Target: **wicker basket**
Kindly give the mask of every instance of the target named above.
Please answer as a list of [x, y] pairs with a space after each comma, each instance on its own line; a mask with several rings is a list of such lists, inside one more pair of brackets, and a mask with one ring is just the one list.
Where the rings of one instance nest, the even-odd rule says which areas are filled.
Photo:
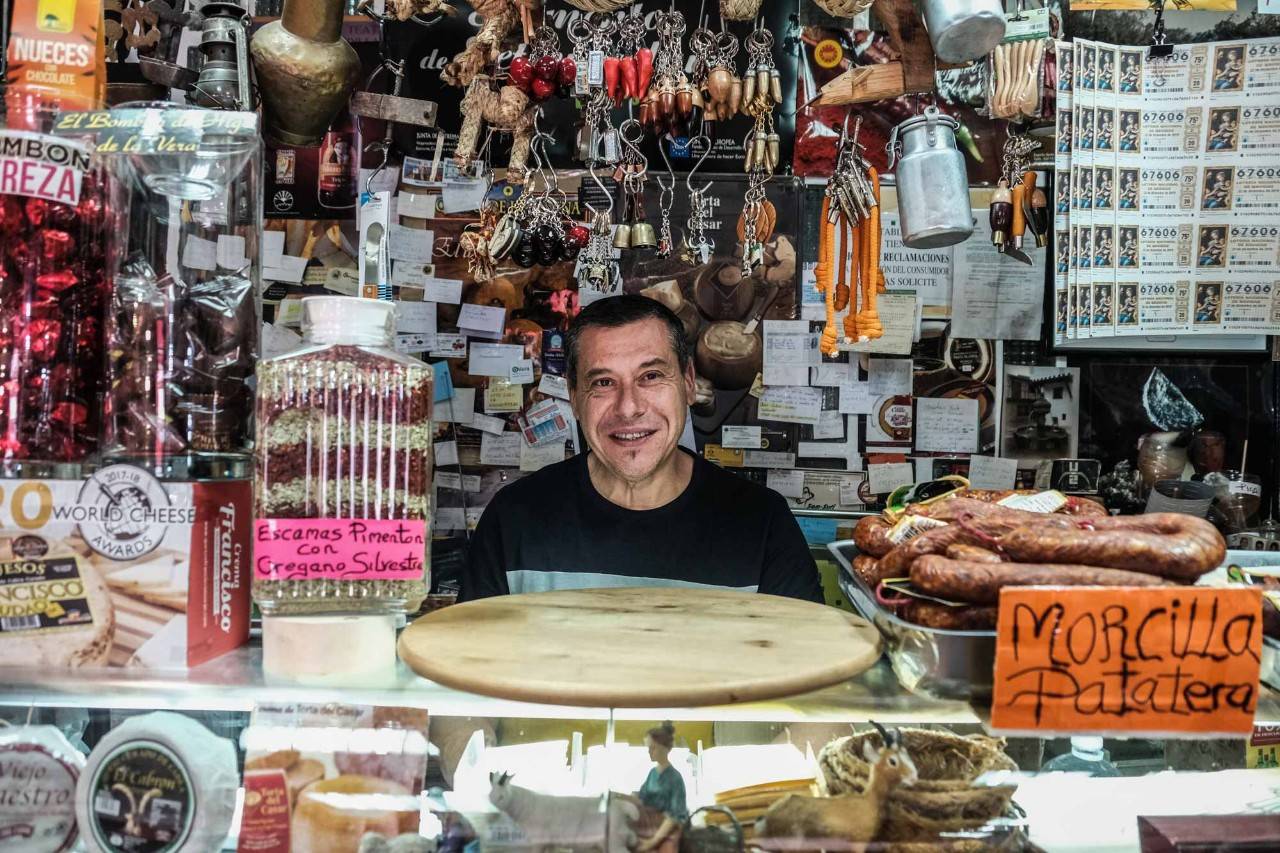
[[[974, 787], [971, 782], [984, 772], [996, 770], [1017, 770], [1016, 765], [1002, 750], [1003, 740], [981, 736], [964, 737], [947, 732], [905, 728], [901, 732], [906, 750], [917, 768], [919, 779], [913, 786], [894, 789], [888, 802], [886, 820], [881, 831], [881, 841], [925, 841], [944, 833], [977, 828], [1006, 813], [1015, 790], [1014, 786]], [[882, 742], [879, 733], [869, 732], [835, 740], [825, 746], [819, 757], [822, 779], [828, 795], [864, 792], [872, 767], [863, 756], [863, 744], [868, 741], [878, 749]]]
[[740, 21], [753, 20], [759, 12], [762, 0], [720, 0], [720, 14], [723, 19]]
[[[679, 853], [740, 853], [744, 848], [744, 835], [743, 828], [732, 810], [721, 806], [704, 806], [688, 816], [684, 823], [680, 838]], [[693, 818], [701, 812], [705, 812], [722, 817], [731, 825], [732, 830], [712, 824], [702, 827], [694, 827]]]
[[815, 4], [829, 15], [839, 18], [851, 18], [870, 8], [874, 0], [814, 0]]
[[630, 5], [634, 0], [565, 0], [568, 4], [582, 11], [587, 12], [612, 13]]

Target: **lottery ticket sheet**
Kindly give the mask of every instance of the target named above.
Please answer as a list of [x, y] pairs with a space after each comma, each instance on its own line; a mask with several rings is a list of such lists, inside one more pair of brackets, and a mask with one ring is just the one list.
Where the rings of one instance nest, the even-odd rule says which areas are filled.
[[1158, 334], [1280, 334], [1280, 37], [1178, 46], [1169, 58], [1151, 59], [1147, 49], [1079, 40], [1056, 43], [1059, 70], [1055, 151], [1055, 295], [1055, 340]]

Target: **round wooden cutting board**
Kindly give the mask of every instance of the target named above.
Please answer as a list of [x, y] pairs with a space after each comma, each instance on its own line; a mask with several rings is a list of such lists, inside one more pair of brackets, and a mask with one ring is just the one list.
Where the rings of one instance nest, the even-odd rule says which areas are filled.
[[547, 592], [490, 598], [449, 607], [421, 617], [401, 634], [398, 654], [419, 675], [453, 688], [498, 698], [548, 704], [600, 707], [690, 707], [772, 699], [808, 692], [850, 679], [870, 667], [881, 654], [879, 633], [869, 622], [835, 608], [775, 596], [711, 589], [661, 588], [615, 588]]

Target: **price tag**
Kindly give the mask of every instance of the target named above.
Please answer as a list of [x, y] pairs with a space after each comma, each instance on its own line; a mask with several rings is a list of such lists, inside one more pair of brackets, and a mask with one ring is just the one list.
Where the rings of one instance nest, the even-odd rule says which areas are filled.
[[992, 709], [993, 730], [1045, 733], [1118, 732], [1156, 736], [1167, 733], [1251, 734], [1258, 695], [1262, 634], [1260, 593], [1258, 589], [1183, 587], [1155, 588], [1004, 588], [1000, 596]]
[[357, 578], [364, 580], [421, 580], [424, 574], [427, 543], [425, 522], [421, 520], [337, 519], [262, 519], [255, 522], [255, 577], [266, 580], [327, 578], [332, 579]]

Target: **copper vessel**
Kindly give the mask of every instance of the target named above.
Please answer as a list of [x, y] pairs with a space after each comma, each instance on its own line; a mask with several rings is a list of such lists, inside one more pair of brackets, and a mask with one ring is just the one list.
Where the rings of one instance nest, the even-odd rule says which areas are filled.
[[349, 97], [359, 71], [359, 60], [354, 50], [341, 36], [345, 0], [285, 0], [281, 19], [266, 25], [255, 33], [251, 42], [251, 54], [264, 106], [266, 135], [271, 141], [296, 146], [319, 146], [329, 125]]

